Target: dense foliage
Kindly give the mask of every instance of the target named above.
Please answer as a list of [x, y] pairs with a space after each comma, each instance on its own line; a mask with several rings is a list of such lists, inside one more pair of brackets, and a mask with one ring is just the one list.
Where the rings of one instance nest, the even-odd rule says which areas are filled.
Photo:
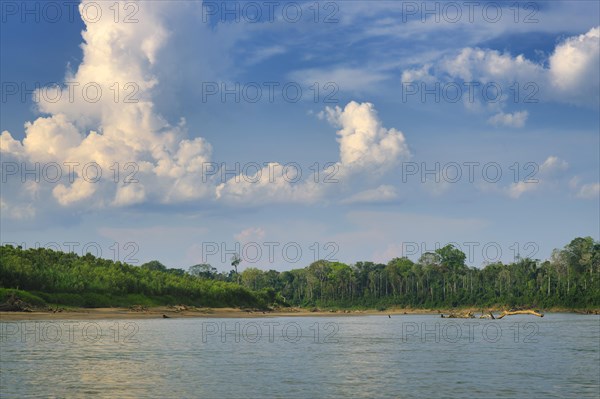
[[149, 301], [153, 304], [177, 302], [207, 306], [263, 306], [275, 303], [305, 306], [340, 307], [377, 307], [400, 306], [423, 307], [488, 306], [576, 307], [600, 307], [600, 243], [587, 237], [573, 239], [563, 250], [555, 250], [548, 261], [521, 259], [511, 264], [493, 263], [482, 268], [466, 267], [464, 253], [450, 245], [423, 255], [416, 263], [407, 258], [396, 258], [385, 264], [358, 262], [352, 265], [321, 260], [305, 268], [282, 272], [247, 268], [242, 272], [217, 273], [216, 269], [207, 264], [194, 265], [186, 273], [181, 269], [169, 269], [156, 260], [138, 267], [96, 258], [90, 255], [80, 256], [43, 249], [24, 250], [10, 246], [0, 247], [0, 287], [17, 288], [38, 295], [47, 302], [88, 306], [119, 305]]
[[152, 305], [184, 303], [192, 305], [217, 307], [228, 306], [248, 306], [261, 307], [273, 302], [274, 297], [270, 289], [257, 293], [235, 283], [200, 278], [190, 275], [179, 269], [168, 269], [159, 262], [153, 261], [139, 267], [94, 257], [90, 254], [79, 256], [73, 253], [65, 253], [43, 248], [25, 250], [8, 245], [0, 247], [0, 287], [25, 290], [49, 303], [77, 306], [99, 307], [106, 306], [126, 306], [136, 304]]

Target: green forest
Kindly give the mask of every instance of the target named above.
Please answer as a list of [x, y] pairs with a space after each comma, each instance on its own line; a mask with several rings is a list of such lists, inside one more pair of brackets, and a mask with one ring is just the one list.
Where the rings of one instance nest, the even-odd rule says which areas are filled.
[[157, 260], [139, 266], [94, 257], [90, 254], [83, 256], [42, 248], [26, 250], [8, 245], [0, 247], [0, 302], [9, 295], [16, 295], [35, 306], [55, 305], [81, 307], [101, 307], [143, 305], [148, 306], [181, 304], [208, 307], [247, 307], [263, 309], [288, 306], [331, 308], [370, 308], [383, 310], [392, 307], [432, 308], [477, 307], [598, 308], [600, 304], [600, 243], [589, 237], [574, 239], [562, 249], [554, 250], [549, 260], [520, 259], [510, 264], [492, 263], [480, 268], [466, 266], [464, 253], [451, 245], [424, 254], [415, 262], [407, 258], [395, 258], [384, 264], [369, 262], [344, 263], [319, 260], [304, 268], [281, 272], [273, 270], [264, 271], [253, 267], [237, 272], [241, 259], [234, 257], [231, 271], [219, 273], [210, 264], [197, 264], [186, 269], [168, 268]]

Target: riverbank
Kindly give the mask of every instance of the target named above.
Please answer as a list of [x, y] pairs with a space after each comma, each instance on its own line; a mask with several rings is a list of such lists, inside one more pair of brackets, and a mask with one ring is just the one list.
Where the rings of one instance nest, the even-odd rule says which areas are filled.
[[[302, 308], [282, 308], [268, 311], [231, 308], [196, 308], [164, 306], [138, 310], [133, 310], [129, 308], [82, 308], [64, 309], [60, 311], [0, 312], [0, 321], [39, 320], [90, 320], [113, 319], [145, 319], [168, 318], [253, 318], [276, 317], [295, 317], [350, 316], [371, 315], [392, 316], [417, 314], [422, 315], [431, 314], [435, 315], [454, 313], [457, 309], [427, 309], [399, 308], [384, 310], [322, 310]], [[600, 309], [595, 309], [590, 312], [579, 310], [560, 308], [545, 309], [544, 312], [559, 313], [600, 314]], [[477, 317], [481, 312], [482, 308], [460, 308], [461, 312], [473, 312]], [[493, 307], [489, 309], [483, 309], [483, 313], [494, 312], [498, 313], [502, 311]]]
[[437, 314], [437, 311], [422, 309], [396, 309], [387, 311], [369, 310], [339, 310], [335, 311], [298, 308], [286, 308], [266, 311], [231, 308], [191, 308], [179, 310], [172, 307], [153, 307], [143, 310], [133, 310], [126, 308], [114, 308], [68, 309], [60, 312], [44, 311], [20, 312], [0, 312], [0, 321], [29, 320], [35, 320], [39, 319], [46, 320], [74, 319], [81, 320], [112, 319], [141, 319], [166, 318], [239, 318], [274, 317], [331, 316], [370, 315], [377, 314], [381, 315], [414, 314]]

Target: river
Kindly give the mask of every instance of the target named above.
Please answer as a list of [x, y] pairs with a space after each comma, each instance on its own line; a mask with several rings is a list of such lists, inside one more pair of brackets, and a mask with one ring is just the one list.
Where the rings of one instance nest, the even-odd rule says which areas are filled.
[[373, 316], [293, 317], [265, 318], [192, 318], [182, 319], [0, 322], [0, 391], [3, 398], [49, 397], [194, 398], [252, 398], [391, 397], [398, 398], [445, 397], [500, 398], [530, 397], [541, 398], [600, 398], [600, 316], [569, 314], [548, 314], [543, 318], [524, 315], [512, 316], [500, 320], [442, 319], [433, 315], [382, 315]]

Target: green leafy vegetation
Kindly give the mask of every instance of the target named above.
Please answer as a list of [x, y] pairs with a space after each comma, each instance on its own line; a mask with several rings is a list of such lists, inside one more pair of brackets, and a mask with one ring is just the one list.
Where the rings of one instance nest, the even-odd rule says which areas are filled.
[[[9, 246], [1, 246], [0, 251], [0, 287], [18, 289], [17, 293], [21, 299], [27, 300], [22, 291], [26, 291], [47, 303], [83, 307], [128, 306], [135, 304], [152, 306], [156, 305], [181, 304], [216, 307], [232, 306], [239, 307], [266, 307], [272, 299], [266, 291], [253, 291], [234, 283], [201, 278], [173, 269], [168, 269], [158, 262], [154, 261], [139, 267], [94, 257], [90, 254], [79, 256], [75, 254], [59, 252], [43, 248], [25, 250]], [[7, 295], [5, 289], [0, 294]]]
[[385, 309], [389, 307], [433, 308], [471, 306], [502, 306], [586, 308], [600, 306], [600, 244], [589, 237], [574, 239], [561, 250], [555, 250], [548, 261], [521, 259], [510, 264], [494, 263], [481, 268], [465, 266], [465, 253], [450, 245], [424, 254], [416, 263], [407, 258], [396, 258], [385, 264], [358, 262], [352, 265], [319, 260], [305, 268], [282, 272], [271, 270], [265, 271], [251, 267], [238, 274], [239, 257], [232, 260], [233, 271], [218, 274], [215, 268], [207, 264], [194, 265], [187, 271], [168, 268], [158, 261], [151, 261], [139, 267], [94, 257], [90, 254], [83, 256], [40, 248], [24, 250], [10, 246], [0, 246], [0, 300], [13, 291], [26, 301], [38, 305], [45, 303], [84, 307], [181, 304], [216, 307], [267, 307], [275, 304], [311, 307]]

